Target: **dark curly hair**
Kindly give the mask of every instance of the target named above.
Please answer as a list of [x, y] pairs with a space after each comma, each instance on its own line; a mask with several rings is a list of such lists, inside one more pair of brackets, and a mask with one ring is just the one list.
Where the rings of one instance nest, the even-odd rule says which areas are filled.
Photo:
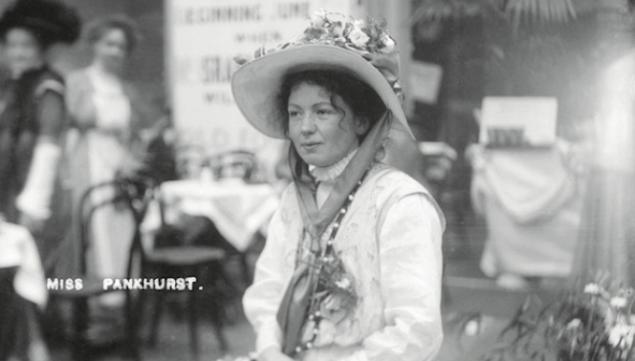
[[87, 27], [85, 35], [86, 40], [89, 44], [93, 44], [97, 42], [110, 30], [121, 30], [126, 38], [127, 48], [128, 53], [132, 52], [136, 47], [140, 39], [140, 35], [135, 21], [124, 15], [114, 15], [97, 19], [90, 23]]
[[369, 129], [381, 118], [386, 111], [386, 105], [374, 89], [364, 82], [347, 72], [339, 70], [310, 70], [288, 73], [283, 80], [280, 92], [278, 98], [278, 110], [284, 119], [283, 126], [286, 134], [288, 131], [288, 115], [287, 113], [289, 97], [294, 88], [303, 83], [315, 85], [322, 87], [331, 94], [331, 105], [337, 109], [339, 108], [334, 101], [333, 96], [339, 96], [353, 111], [355, 115], [368, 119], [370, 125]]
[[72, 8], [60, 2], [52, 0], [17, 0], [5, 10], [0, 18], [0, 36], [4, 42], [7, 33], [12, 29], [19, 28], [25, 29], [32, 32], [42, 47], [46, 48], [55, 43], [72, 43], [79, 37], [81, 26], [81, 21], [74, 8]]

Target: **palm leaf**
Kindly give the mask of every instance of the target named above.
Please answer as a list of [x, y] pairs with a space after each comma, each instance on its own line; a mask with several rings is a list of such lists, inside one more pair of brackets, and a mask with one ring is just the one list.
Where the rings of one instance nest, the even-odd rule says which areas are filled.
[[446, 20], [452, 18], [459, 18], [480, 15], [492, 5], [492, 0], [418, 0], [415, 2], [413, 16], [414, 21], [437, 21]]
[[416, 0], [414, 7], [413, 17], [415, 21], [437, 21], [476, 15], [504, 13], [514, 24], [520, 24], [525, 21], [564, 22], [577, 18], [577, 13], [574, 4], [574, 0]]
[[566, 22], [572, 19], [575, 19], [577, 15], [574, 7], [573, 0], [508, 0], [504, 7], [504, 11], [511, 19], [516, 24], [521, 23], [523, 19], [535, 19], [548, 22]]

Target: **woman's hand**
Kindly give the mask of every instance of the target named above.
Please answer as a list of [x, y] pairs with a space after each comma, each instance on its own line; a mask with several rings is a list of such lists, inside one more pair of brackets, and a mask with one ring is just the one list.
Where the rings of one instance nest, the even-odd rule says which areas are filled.
[[284, 354], [278, 349], [275, 347], [271, 347], [262, 352], [258, 359], [260, 361], [293, 361], [293, 359]]

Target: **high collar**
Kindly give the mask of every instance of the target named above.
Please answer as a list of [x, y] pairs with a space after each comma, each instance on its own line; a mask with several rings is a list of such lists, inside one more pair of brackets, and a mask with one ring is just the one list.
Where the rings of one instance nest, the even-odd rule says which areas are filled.
[[344, 157], [335, 163], [329, 166], [324, 167], [320, 167], [309, 165], [309, 172], [317, 182], [331, 182], [337, 178], [344, 171], [351, 160], [357, 152], [358, 148], [355, 148]]

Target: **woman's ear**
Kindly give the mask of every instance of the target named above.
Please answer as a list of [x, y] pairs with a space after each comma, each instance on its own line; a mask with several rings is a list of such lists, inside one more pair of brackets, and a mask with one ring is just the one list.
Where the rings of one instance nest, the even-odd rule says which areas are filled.
[[355, 133], [359, 136], [361, 136], [367, 133], [370, 127], [370, 122], [367, 117], [363, 117], [357, 116], [354, 121], [354, 127]]

